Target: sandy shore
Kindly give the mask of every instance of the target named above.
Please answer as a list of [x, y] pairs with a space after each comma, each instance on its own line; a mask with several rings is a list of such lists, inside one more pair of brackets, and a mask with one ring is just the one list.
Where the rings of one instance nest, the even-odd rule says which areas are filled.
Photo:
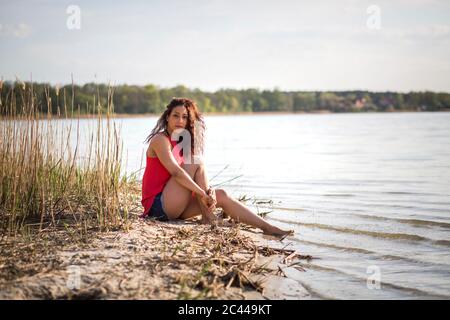
[[28, 235], [14, 238], [3, 237], [1, 242], [0, 273], [0, 299], [309, 299], [312, 295], [290, 276], [305, 270], [298, 263], [310, 259], [289, 249], [289, 239], [279, 240], [273, 237], [264, 236], [256, 230], [239, 225], [231, 227], [214, 227], [200, 224], [196, 221], [161, 222], [141, 219], [136, 214], [131, 218], [128, 231], [92, 232], [81, 234], [65, 229], [42, 232], [32, 238]]

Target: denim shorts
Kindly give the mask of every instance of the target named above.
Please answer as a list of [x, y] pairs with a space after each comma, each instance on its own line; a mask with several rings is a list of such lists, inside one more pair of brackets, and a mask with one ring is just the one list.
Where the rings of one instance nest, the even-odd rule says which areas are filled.
[[147, 218], [151, 218], [162, 221], [167, 221], [169, 220], [167, 215], [164, 211], [163, 206], [163, 196], [162, 191], [155, 196], [152, 206], [149, 211]]

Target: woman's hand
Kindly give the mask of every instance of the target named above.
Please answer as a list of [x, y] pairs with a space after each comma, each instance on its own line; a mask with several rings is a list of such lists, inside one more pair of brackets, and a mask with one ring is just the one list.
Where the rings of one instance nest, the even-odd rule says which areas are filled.
[[208, 189], [206, 193], [205, 191], [200, 197], [200, 200], [203, 205], [207, 208], [209, 213], [213, 213], [216, 208], [216, 202], [217, 204], [215, 192], [211, 189]]
[[217, 223], [217, 218], [214, 213], [216, 201], [215, 194], [214, 190], [208, 189], [204, 194], [199, 197], [201, 207], [202, 215], [202, 223], [207, 224], [216, 225]]
[[212, 207], [212, 210], [215, 210], [215, 207], [217, 203], [217, 200], [215, 190], [213, 188], [209, 188], [207, 191], [207, 193], [213, 200], [209, 207]]

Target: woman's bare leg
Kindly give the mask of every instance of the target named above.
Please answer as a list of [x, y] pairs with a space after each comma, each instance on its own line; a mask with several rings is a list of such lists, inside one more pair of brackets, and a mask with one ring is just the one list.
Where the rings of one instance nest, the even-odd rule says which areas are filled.
[[[192, 192], [188, 189], [178, 183], [175, 178], [171, 177], [164, 188], [163, 193], [163, 208], [169, 219], [173, 220], [174, 219], [180, 218], [180, 216], [190, 204], [192, 197]], [[197, 171], [200, 167], [199, 165], [182, 165], [182, 168], [189, 174], [191, 178], [194, 178]]]
[[[170, 219], [188, 219], [201, 214], [205, 217], [211, 214], [201, 201], [196, 197], [187, 189], [176, 182], [175, 179], [171, 178], [164, 189], [164, 209]], [[254, 213], [247, 207], [240, 202], [231, 197], [222, 189], [216, 189], [217, 206], [223, 208], [227, 214], [235, 220], [261, 229], [265, 234], [280, 235], [285, 235], [293, 232], [290, 230], [284, 230], [272, 225]], [[203, 190], [207, 190], [209, 185], [204, 166], [196, 164], [185, 165], [182, 167]]]
[[[206, 216], [212, 217], [212, 212], [209, 212], [208, 208], [202, 203], [198, 197], [192, 197], [190, 203], [182, 213], [179, 218], [182, 219], [188, 219], [201, 214], [204, 217], [208, 217]], [[200, 164], [194, 175], [193, 180], [198, 184], [200, 188], [206, 191], [209, 188], [209, 184], [205, 170], [205, 166], [201, 165]]]
[[277, 235], [281, 236], [289, 234], [294, 232], [291, 230], [283, 230], [275, 226], [270, 224], [259, 216], [253, 212], [247, 207], [239, 201], [230, 196], [222, 189], [216, 189], [217, 206], [223, 208], [228, 215], [238, 222], [241, 222], [261, 229], [266, 234]]

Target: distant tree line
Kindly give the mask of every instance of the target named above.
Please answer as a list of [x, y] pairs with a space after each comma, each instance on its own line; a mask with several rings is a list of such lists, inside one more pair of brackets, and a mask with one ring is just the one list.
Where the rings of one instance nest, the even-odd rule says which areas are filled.
[[[181, 85], [171, 88], [162, 88], [150, 84], [145, 86], [127, 85], [114, 86], [111, 100], [114, 106], [114, 112], [122, 114], [161, 113], [172, 97], [187, 97], [196, 101], [198, 106], [202, 112], [275, 112], [279, 111], [288, 112], [317, 112], [321, 111], [340, 112], [355, 112], [414, 111], [439, 111], [450, 110], [450, 93], [430, 92], [431, 91], [402, 93], [391, 92], [347, 91], [291, 91], [247, 89], [223, 89], [213, 92], [207, 92], [196, 89], [190, 89]], [[82, 113], [89, 113], [98, 105], [99, 99], [103, 105], [108, 101], [110, 86], [103, 84], [67, 85], [60, 87], [54, 86], [44, 83], [33, 83], [34, 103], [38, 105], [40, 110], [54, 114], [67, 112], [64, 109], [71, 109], [73, 104], [75, 111]], [[0, 98], [1, 114], [5, 114], [6, 106], [10, 104], [14, 97], [18, 106], [21, 100], [25, 99], [23, 88], [31, 87], [31, 83], [17, 82], [0, 82]]]

